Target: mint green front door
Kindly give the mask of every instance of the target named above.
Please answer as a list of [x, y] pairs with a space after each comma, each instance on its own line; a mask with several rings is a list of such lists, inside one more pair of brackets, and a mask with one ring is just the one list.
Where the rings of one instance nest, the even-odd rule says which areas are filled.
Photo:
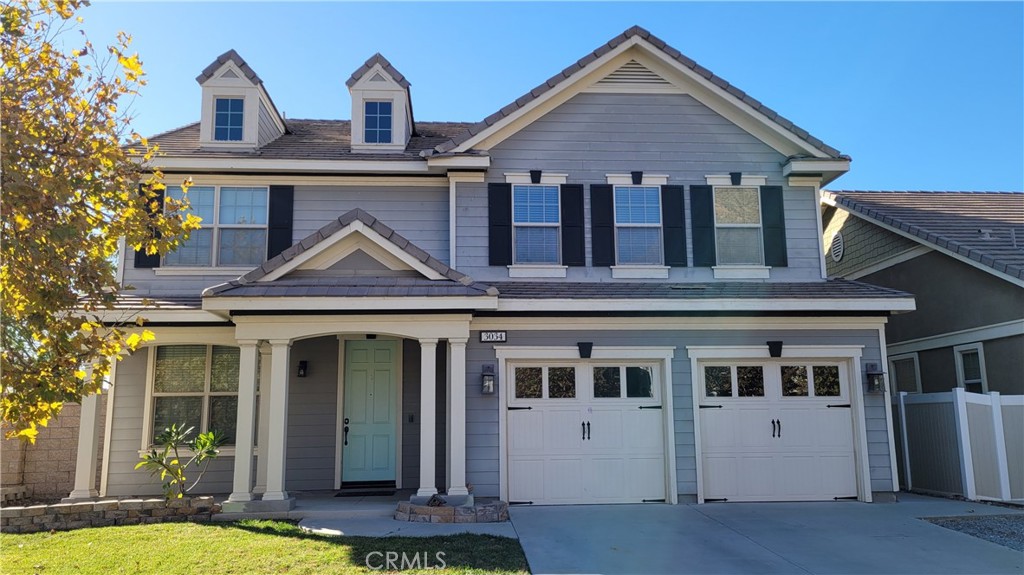
[[393, 340], [346, 341], [343, 415], [342, 482], [380, 481], [394, 481], [396, 477], [398, 342]]

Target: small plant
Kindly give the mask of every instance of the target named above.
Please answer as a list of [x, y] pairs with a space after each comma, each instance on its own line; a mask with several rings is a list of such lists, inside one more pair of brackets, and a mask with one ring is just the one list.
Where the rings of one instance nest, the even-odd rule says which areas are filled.
[[[190, 442], [188, 438], [193, 431], [194, 427], [185, 428], [173, 423], [155, 438], [155, 443], [163, 448], [159, 452], [156, 447], [141, 457], [142, 461], [136, 465], [135, 469], [146, 468], [154, 477], [159, 475], [166, 499], [181, 498], [199, 483], [207, 469], [209, 463], [219, 455], [219, 449], [227, 439], [213, 431], [198, 434]], [[198, 465], [198, 476], [192, 484], [186, 486], [187, 480], [184, 471], [194, 464]], [[183, 448], [191, 450], [191, 458], [183, 463], [178, 451]]]

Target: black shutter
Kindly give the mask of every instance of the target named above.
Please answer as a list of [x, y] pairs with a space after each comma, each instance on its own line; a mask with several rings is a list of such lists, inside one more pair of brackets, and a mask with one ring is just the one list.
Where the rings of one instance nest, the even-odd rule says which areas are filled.
[[783, 267], [788, 265], [784, 208], [783, 199], [783, 188], [779, 186], [761, 186], [760, 191], [762, 224], [764, 245], [764, 262], [765, 266]]
[[490, 183], [488, 187], [489, 246], [489, 266], [506, 266], [512, 264], [512, 201], [511, 184], [501, 183]]
[[267, 255], [268, 260], [281, 253], [292, 245], [293, 227], [294, 186], [269, 186], [269, 209]]
[[584, 244], [585, 240], [584, 219], [584, 189], [582, 184], [566, 184], [561, 186], [560, 195], [562, 247], [562, 265], [569, 266], [585, 266], [585, 249]]
[[664, 262], [666, 266], [685, 267], [687, 263], [686, 248], [684, 190], [683, 186], [673, 185], [666, 185], [661, 187], [661, 194], [664, 252]]
[[[141, 251], [135, 251], [134, 267], [138, 269], [149, 268], [155, 268], [160, 267], [161, 255], [157, 253], [152, 255], [146, 254], [144, 249]], [[163, 209], [164, 201], [164, 190], [157, 190], [155, 193], [155, 204], [148, 204], [150, 211]], [[143, 187], [140, 183], [139, 188], [140, 195], [144, 193]], [[154, 236], [158, 234], [154, 229]]]
[[613, 186], [604, 184], [594, 184], [590, 186], [591, 201], [593, 266], [598, 267], [611, 266], [615, 265], [615, 245], [614, 222]]
[[692, 226], [694, 267], [710, 267], [716, 265], [715, 233], [713, 199], [713, 186], [701, 185], [695, 185], [690, 187], [690, 195]]

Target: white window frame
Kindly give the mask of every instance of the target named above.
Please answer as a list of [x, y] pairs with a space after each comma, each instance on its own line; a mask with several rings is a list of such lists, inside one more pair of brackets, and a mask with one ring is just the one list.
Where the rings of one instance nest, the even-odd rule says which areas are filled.
[[971, 352], [977, 352], [979, 362], [980, 382], [983, 393], [988, 393], [987, 375], [985, 365], [985, 359], [982, 341], [973, 343], [956, 346], [953, 348], [957, 380], [957, 387], [966, 389], [966, 385], [975, 383], [977, 380], [967, 381], [965, 378], [963, 360], [963, 354]]
[[[371, 146], [388, 146], [394, 144], [396, 140], [395, 135], [395, 104], [394, 100], [387, 98], [367, 98], [362, 101], [362, 140], [364, 145]], [[392, 134], [389, 142], [366, 142], [366, 133], [368, 129], [366, 125], [366, 116], [367, 118], [366, 105], [369, 103], [389, 103], [391, 106], [390, 120], [391, 126], [388, 131]], [[379, 126], [373, 130], [379, 132], [381, 128]], [[378, 118], [381, 114], [377, 114]]]
[[[148, 346], [146, 389], [144, 408], [144, 415], [140, 453], [147, 453], [154, 446], [153, 439], [156, 434], [154, 417], [156, 398], [165, 397], [202, 397], [202, 410], [200, 418], [200, 426], [196, 433], [204, 433], [208, 431], [209, 421], [209, 405], [211, 397], [230, 396], [239, 397], [239, 391], [231, 392], [211, 392], [212, 368], [212, 354], [214, 346], [231, 347], [239, 348], [236, 342], [198, 343], [174, 342], [163, 344], [159, 346]], [[204, 388], [202, 392], [155, 392], [157, 347], [172, 347], [174, 346], [202, 346], [206, 348], [206, 355]], [[234, 444], [227, 444], [221, 450], [222, 454], [231, 455], [234, 451]], [[257, 398], [260, 391], [257, 389]]]
[[[240, 144], [246, 141], [246, 114], [247, 104], [244, 95], [233, 96], [223, 95], [214, 95], [213, 100], [213, 105], [212, 126], [211, 131], [213, 141], [220, 143], [227, 143]], [[218, 114], [217, 109], [218, 101], [221, 100], [237, 100], [242, 102], [243, 109], [241, 113], [242, 124], [241, 127], [241, 137], [237, 139], [218, 139], [216, 136], [218, 124], [217, 119]]]
[[[512, 242], [513, 262], [511, 267], [561, 267], [562, 238], [561, 229], [561, 186], [557, 184], [526, 184], [518, 183], [512, 185]], [[556, 196], [558, 219], [558, 223], [516, 223], [515, 218], [516, 205], [515, 196], [516, 188], [531, 188], [534, 187], [556, 187]], [[556, 260], [552, 262], [520, 262], [516, 260], [517, 231], [519, 227], [556, 228]]]
[[[200, 229], [212, 229], [211, 252], [210, 265], [185, 264], [181, 265], [167, 263], [166, 255], [162, 257], [161, 267], [156, 269], [159, 274], [162, 268], [166, 268], [162, 273], [174, 273], [179, 271], [220, 269], [245, 270], [251, 269], [262, 263], [235, 265], [221, 265], [219, 261], [220, 235], [221, 229], [262, 229], [266, 231], [263, 249], [264, 261], [269, 237], [269, 187], [239, 184], [225, 185], [215, 185], [193, 184], [191, 188], [214, 188], [213, 215], [211, 222], [202, 221]], [[265, 190], [267, 195], [265, 223], [260, 225], [246, 224], [220, 224], [221, 196], [221, 188], [257, 188]]]
[[[761, 209], [760, 189], [756, 185], [740, 185], [719, 185], [713, 186], [712, 204], [715, 234], [716, 263], [718, 267], [741, 267], [746, 268], [751, 267], [755, 268], [764, 267], [763, 215]], [[757, 229], [760, 246], [760, 261], [755, 263], [723, 263], [718, 260], [720, 255], [718, 230], [722, 228], [735, 229]], [[738, 189], [753, 189], [757, 200], [758, 224], [730, 224], [718, 222], [717, 205], [717, 195], [720, 190], [735, 190]]]
[[899, 392], [898, 383], [895, 378], [897, 371], [895, 363], [899, 361], [904, 361], [909, 359], [913, 360], [913, 366], [915, 377], [916, 391], [912, 393], [922, 393], [923, 389], [920, 370], [919, 356], [916, 351], [911, 353], [893, 355], [888, 357], [889, 365], [890, 378], [893, 389], [893, 392]]
[[[661, 186], [649, 184], [634, 185], [630, 184], [613, 184], [613, 217], [615, 240], [615, 253], [616, 267], [625, 268], [653, 268], [657, 269], [664, 268], [664, 253], [665, 249], [663, 229], [664, 223], [662, 209]], [[655, 224], [643, 223], [636, 223], [620, 224], [618, 220], [618, 211], [616, 197], [619, 188], [651, 188], [657, 191], [659, 223]], [[620, 243], [619, 236], [620, 228], [657, 228], [660, 233], [660, 248], [658, 261], [654, 262], [624, 264], [619, 261], [619, 251]]]

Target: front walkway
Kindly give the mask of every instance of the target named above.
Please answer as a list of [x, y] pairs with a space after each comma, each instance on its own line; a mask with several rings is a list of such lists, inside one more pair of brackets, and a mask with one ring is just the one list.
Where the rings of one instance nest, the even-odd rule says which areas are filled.
[[1013, 509], [903, 493], [898, 504], [867, 504], [851, 501], [831, 503], [715, 503], [700, 505], [653, 505], [513, 507], [510, 515], [533, 573], [894, 573], [921, 574], [1016, 573], [1024, 572], [1024, 553], [929, 523], [919, 517], [1023, 513]]

